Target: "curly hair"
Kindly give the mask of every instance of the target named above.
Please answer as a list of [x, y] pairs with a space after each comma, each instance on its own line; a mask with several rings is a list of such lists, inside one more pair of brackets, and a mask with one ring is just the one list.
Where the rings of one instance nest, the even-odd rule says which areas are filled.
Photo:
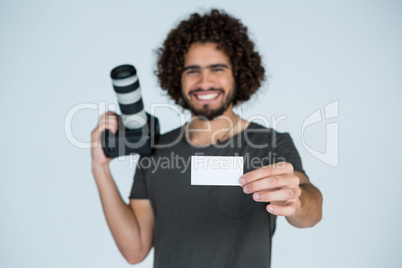
[[191, 14], [189, 19], [181, 21], [178, 26], [169, 33], [162, 47], [157, 50], [158, 61], [155, 73], [158, 77], [161, 88], [167, 92], [173, 100], [184, 108], [188, 108], [182, 97], [181, 88], [181, 77], [184, 66], [184, 57], [191, 45], [197, 42], [203, 43], [210, 42], [216, 43], [220, 49], [230, 58], [236, 90], [236, 95], [233, 101], [233, 105], [246, 101], [258, 90], [265, 78], [265, 71], [262, 65], [260, 56], [258, 52], [254, 51], [254, 44], [249, 38], [246, 27], [237, 19], [224, 12], [213, 8], [210, 12], [203, 15], [196, 13]]

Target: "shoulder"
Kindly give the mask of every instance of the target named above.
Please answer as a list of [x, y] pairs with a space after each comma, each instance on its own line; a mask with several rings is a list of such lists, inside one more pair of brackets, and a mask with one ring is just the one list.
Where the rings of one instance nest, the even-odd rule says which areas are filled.
[[184, 134], [184, 130], [183, 126], [176, 128], [165, 133], [160, 135], [157, 141], [156, 142], [157, 147], [163, 147], [169, 145], [171, 145], [178, 142], [183, 138]]
[[183, 135], [183, 130], [182, 132], [183, 127], [179, 127], [162, 134], [161, 134], [156, 138], [152, 140], [151, 141], [152, 153], [148, 155], [141, 155], [141, 161], [145, 161], [143, 162], [149, 161], [146, 163], [154, 163], [153, 159], [154, 159], [170, 152], [173, 148], [173, 146], [177, 146], [181, 142]]
[[265, 141], [269, 140], [274, 147], [277, 143], [286, 143], [292, 140], [289, 133], [287, 132], [280, 132], [270, 127], [263, 126], [259, 124], [254, 122], [250, 122], [249, 125], [245, 131], [245, 134], [249, 137], [247, 138], [258, 140]]

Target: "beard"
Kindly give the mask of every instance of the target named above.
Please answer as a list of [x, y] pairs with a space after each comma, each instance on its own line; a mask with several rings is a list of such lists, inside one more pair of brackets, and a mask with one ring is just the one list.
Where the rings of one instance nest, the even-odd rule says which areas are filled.
[[[235, 98], [236, 94], [236, 88], [234, 87], [224, 99], [222, 102], [220, 107], [213, 109], [209, 108], [209, 104], [205, 104], [201, 109], [198, 109], [191, 105], [189, 101], [186, 96], [182, 93], [182, 97], [184, 102], [185, 107], [189, 107], [190, 111], [196, 116], [205, 118], [210, 121], [220, 116], [229, 108], [230, 104], [232, 104]], [[216, 89], [218, 88], [210, 88], [206, 91], [214, 91], [214, 92], [218, 91], [222, 93], [223, 95], [224, 91], [222, 88]], [[198, 88], [196, 89], [191, 91], [191, 92], [202, 91], [204, 90]]]

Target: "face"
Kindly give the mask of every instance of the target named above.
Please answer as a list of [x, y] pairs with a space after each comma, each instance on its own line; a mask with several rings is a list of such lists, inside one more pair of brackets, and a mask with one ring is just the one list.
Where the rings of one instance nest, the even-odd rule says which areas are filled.
[[184, 70], [181, 77], [182, 91], [182, 95], [185, 102], [195, 116], [201, 116], [206, 117], [209, 121], [221, 115], [227, 110], [232, 108], [232, 102], [235, 97], [235, 93], [234, 80], [230, 60], [223, 51], [217, 49], [217, 44], [213, 43], [193, 43], [190, 47], [184, 59]]

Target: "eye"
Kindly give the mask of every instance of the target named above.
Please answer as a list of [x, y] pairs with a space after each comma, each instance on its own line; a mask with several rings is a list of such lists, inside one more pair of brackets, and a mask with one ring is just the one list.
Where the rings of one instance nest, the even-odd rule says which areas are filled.
[[194, 74], [198, 74], [199, 72], [199, 70], [195, 69], [190, 69], [185, 72], [185, 73], [189, 75]]
[[224, 71], [225, 70], [221, 67], [215, 67], [211, 69], [212, 72], [217, 73]]

